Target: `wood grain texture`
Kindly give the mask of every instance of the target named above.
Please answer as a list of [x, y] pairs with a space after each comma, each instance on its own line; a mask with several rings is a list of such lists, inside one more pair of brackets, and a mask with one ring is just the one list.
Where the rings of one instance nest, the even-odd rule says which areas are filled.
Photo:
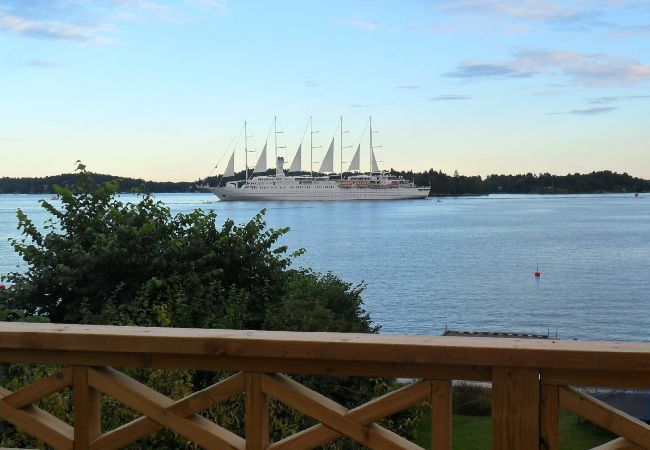
[[266, 395], [262, 389], [262, 374], [258, 373], [245, 373], [245, 384], [246, 446], [247, 450], [262, 450], [267, 448], [269, 444], [269, 429], [268, 406], [268, 400]]
[[[375, 424], [364, 426], [348, 417], [349, 410], [337, 403], [283, 375], [275, 374], [264, 374], [262, 378], [262, 388], [268, 395], [305, 414], [319, 421], [328, 427], [370, 449], [383, 450], [392, 450], [417, 449], [420, 447], [405, 440], [399, 436]], [[315, 443], [311, 442], [304, 447], [310, 449], [316, 447]]]
[[[229, 377], [215, 384], [175, 402], [169, 406], [168, 411], [183, 417], [187, 417], [204, 410], [244, 392], [244, 374], [240, 373]], [[91, 442], [91, 450], [118, 450], [163, 428], [160, 424], [145, 416], [134, 420], [102, 435]]]
[[31, 384], [20, 390], [7, 395], [3, 400], [8, 404], [19, 409], [29, 405], [47, 396], [66, 388], [72, 384], [72, 371], [70, 367], [56, 372]]
[[7, 322], [0, 324], [0, 349], [104, 352], [135, 354], [159, 353], [161, 349], [170, 354], [220, 357], [273, 358], [313, 361], [338, 361], [453, 365], [466, 366], [550, 368], [612, 371], [650, 371], [650, 343], [567, 341], [549, 340], [422, 336], [403, 336], [372, 334], [328, 333], [164, 328], [48, 324]]
[[315, 360], [283, 358], [191, 355], [192, 354], [154, 353], [147, 354], [133, 353], [78, 351], [32, 350], [10, 349], [0, 351], [0, 362], [22, 362], [27, 363], [37, 361], [42, 363], [99, 366], [172, 369], [188, 369], [235, 372], [239, 371], [292, 373], [306, 375], [355, 376], [387, 376], [400, 377], [472, 380], [479, 381], [491, 381], [491, 367], [431, 364], [360, 361]]
[[451, 381], [445, 380], [431, 380], [431, 435], [432, 441], [431, 446], [433, 450], [451, 450], [452, 446], [452, 385]]
[[569, 387], [559, 387], [559, 400], [560, 406], [614, 433], [643, 448], [650, 449], [650, 425], [647, 424], [587, 394], [578, 391]]
[[[346, 417], [362, 425], [367, 425], [429, 399], [431, 391], [430, 382], [423, 380], [405, 386], [348, 411]], [[269, 449], [278, 450], [302, 450], [308, 448], [319, 448], [342, 435], [322, 424], [318, 424], [270, 445]], [[402, 447], [415, 449], [421, 448], [396, 435], [395, 442], [401, 442]]]
[[545, 369], [541, 371], [541, 382], [545, 384], [573, 386], [609, 387], [630, 388], [650, 388], [650, 377], [648, 372], [616, 371], [605, 370], [603, 369], [598, 370], [592, 369], [588, 370], [566, 369]]
[[107, 394], [133, 409], [149, 417], [160, 425], [177, 433], [205, 448], [218, 450], [227, 449], [245, 450], [245, 441], [240, 437], [199, 415], [194, 415], [187, 417], [178, 416], [168, 410], [175, 403], [166, 396], [111, 368], [94, 368], [89, 370], [89, 384], [96, 389]]
[[74, 420], [74, 450], [89, 450], [91, 441], [101, 434], [101, 414], [100, 393], [89, 385], [88, 367], [82, 366], [72, 366], [72, 376], [73, 384], [72, 397]]
[[539, 375], [537, 370], [526, 368], [494, 368], [493, 373], [492, 401], [493, 407], [493, 450], [539, 450], [539, 427]]
[[542, 385], [540, 392], [540, 450], [559, 450], [559, 393], [558, 386], [550, 385]]
[[21, 409], [17, 409], [3, 401], [11, 392], [1, 387], [0, 386], [0, 418], [51, 446], [56, 450], [73, 450], [74, 429], [71, 426], [52, 415], [33, 405], [29, 405]]

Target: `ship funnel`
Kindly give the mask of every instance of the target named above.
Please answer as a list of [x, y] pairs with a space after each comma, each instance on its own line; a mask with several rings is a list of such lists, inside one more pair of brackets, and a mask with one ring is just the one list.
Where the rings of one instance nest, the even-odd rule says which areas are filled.
[[276, 178], [283, 178], [284, 176], [284, 168], [283, 170], [284, 162], [284, 158], [282, 157], [277, 157], [276, 164]]

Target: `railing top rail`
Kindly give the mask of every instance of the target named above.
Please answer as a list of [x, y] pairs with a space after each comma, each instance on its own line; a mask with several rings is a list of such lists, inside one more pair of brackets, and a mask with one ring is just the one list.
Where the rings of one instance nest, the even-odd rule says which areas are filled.
[[348, 361], [378, 363], [430, 364], [466, 366], [500, 366], [575, 369], [609, 371], [650, 371], [650, 343], [630, 342], [556, 340], [544, 339], [489, 338], [328, 333], [168, 328], [133, 327], [5, 322], [0, 324], [0, 362], [4, 352], [18, 351], [63, 352], [178, 355], [186, 356], [285, 359], [308, 361]]

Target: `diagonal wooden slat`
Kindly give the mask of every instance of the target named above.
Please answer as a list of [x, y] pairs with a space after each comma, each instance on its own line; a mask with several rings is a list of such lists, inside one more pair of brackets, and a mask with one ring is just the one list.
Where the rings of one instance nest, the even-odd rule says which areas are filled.
[[[368, 402], [349, 411], [345, 416], [362, 425], [366, 425], [406, 409], [418, 403], [425, 401], [429, 397], [431, 390], [430, 382], [422, 380], [405, 386]], [[340, 437], [339, 433], [321, 424], [318, 424], [270, 445], [268, 450], [299, 450], [319, 447]], [[407, 446], [410, 442], [404, 439], [403, 446]], [[413, 443], [413, 448], [420, 448]]]
[[[167, 410], [172, 413], [183, 417], [187, 417], [227, 400], [244, 392], [244, 373], [238, 373], [200, 391], [194, 393], [172, 404]], [[116, 450], [145, 437], [163, 428], [163, 427], [148, 417], [144, 416], [103, 434], [91, 443], [91, 450]]]
[[21, 409], [17, 409], [3, 400], [12, 392], [0, 387], [0, 418], [12, 424], [22, 430], [51, 446], [57, 450], [71, 450], [73, 447], [74, 432], [71, 426], [43, 410], [33, 405], [29, 405]]
[[[333, 439], [341, 435], [348, 437], [365, 446], [372, 449], [390, 450], [421, 449], [420, 447], [401, 437], [375, 424], [364, 426], [350, 417], [350, 411], [328, 398], [306, 387], [286, 376], [278, 374], [265, 374], [262, 378], [262, 388], [264, 392], [291, 407], [306, 414], [319, 421], [334, 432]], [[285, 447], [274, 444], [268, 448], [312, 448], [322, 445], [315, 441], [311, 442], [312, 436], [321, 440], [323, 436], [320, 432], [306, 430], [301, 436], [284, 443]], [[358, 416], [371, 416], [372, 407], [362, 412], [357, 412]], [[378, 402], [374, 405], [385, 406], [385, 402]]]
[[188, 417], [183, 417], [170, 412], [169, 408], [174, 404], [173, 400], [139, 382], [112, 368], [105, 367], [89, 369], [89, 384], [94, 388], [112, 397], [139, 412], [147, 416], [159, 424], [183, 436], [193, 442], [207, 449], [219, 450], [224, 449], [245, 450], [245, 442], [242, 438], [201, 416], [195, 414]]
[[559, 403], [561, 407], [570, 411], [614, 433], [643, 448], [650, 448], [650, 425], [647, 424], [587, 394], [578, 391], [569, 387], [563, 386], [559, 388]]
[[619, 438], [601, 445], [590, 450], [644, 450], [644, 448], [638, 446], [630, 442], [623, 438]]
[[19, 409], [29, 405], [47, 396], [66, 388], [72, 384], [72, 375], [71, 368], [66, 368], [41, 379], [20, 390], [7, 395], [3, 400], [8, 404]]

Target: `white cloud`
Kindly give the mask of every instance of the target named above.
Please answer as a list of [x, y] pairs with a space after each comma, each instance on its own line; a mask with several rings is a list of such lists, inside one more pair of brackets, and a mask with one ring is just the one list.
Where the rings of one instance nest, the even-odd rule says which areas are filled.
[[110, 44], [116, 41], [108, 34], [117, 30], [119, 21], [149, 18], [162, 22], [185, 22], [193, 18], [196, 12], [209, 10], [221, 15], [228, 15], [228, 9], [225, 1], [213, 0], [186, 0], [178, 6], [173, 6], [167, 3], [153, 0], [98, 0], [94, 1], [82, 0], [3, 0], [0, 4], [0, 31], [17, 36], [79, 42], [100, 45]]
[[600, 54], [589, 54], [565, 51], [552, 51], [524, 50], [515, 53], [514, 58], [503, 62], [486, 62], [468, 61], [462, 62], [452, 71], [445, 75], [468, 80], [476, 80], [493, 78], [518, 78], [538, 75], [545, 76], [559, 75], [568, 77], [574, 83], [592, 87], [597, 86], [636, 86], [650, 81], [650, 66], [637, 61], [625, 58]]
[[104, 25], [88, 26], [84, 26], [75, 24], [56, 21], [39, 20], [31, 19], [10, 14], [0, 11], [0, 30], [10, 34], [37, 38], [65, 40], [104, 45], [113, 42], [111, 39], [98, 35], [99, 31], [107, 29]]
[[517, 18], [522, 19], [545, 20], [569, 17], [576, 14], [556, 1], [546, 0], [457, 0], [444, 2], [439, 7], [439, 9], [446, 12], [451, 12], [477, 14], [490, 14]]

